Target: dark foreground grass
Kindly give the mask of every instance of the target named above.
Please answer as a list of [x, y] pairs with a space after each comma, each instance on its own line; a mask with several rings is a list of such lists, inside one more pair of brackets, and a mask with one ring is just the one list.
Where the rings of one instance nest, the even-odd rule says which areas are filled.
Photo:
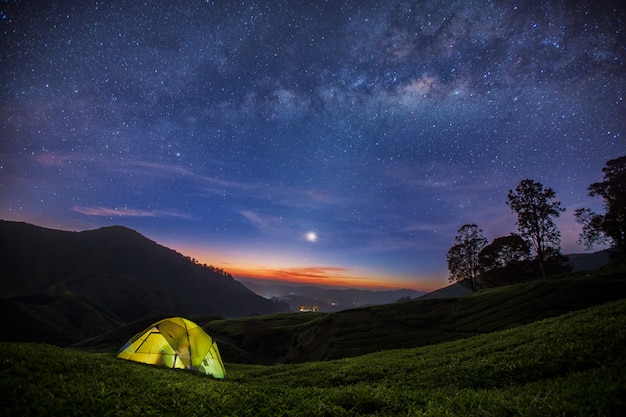
[[202, 416], [327, 416], [360, 415], [437, 416], [626, 416], [626, 353], [626, 299], [531, 324], [462, 340], [418, 348], [387, 351], [336, 361], [271, 366], [227, 364], [228, 380], [220, 381], [187, 372], [159, 368], [116, 359], [112, 354], [82, 352], [35, 344], [0, 344], [3, 354], [0, 370], [0, 414], [7, 416], [60, 415], [67, 416], [169, 415]]

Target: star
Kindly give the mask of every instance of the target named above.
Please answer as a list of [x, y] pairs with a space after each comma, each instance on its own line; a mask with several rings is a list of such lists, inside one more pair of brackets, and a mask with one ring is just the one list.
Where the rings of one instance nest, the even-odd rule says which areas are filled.
[[305, 238], [307, 241], [312, 242], [316, 242], [318, 239], [318, 237], [316, 233], [312, 231], [310, 231], [306, 233]]
[[[573, 212], [580, 206], [602, 211], [601, 201], [588, 196], [587, 186], [600, 180], [605, 162], [626, 153], [623, 95], [626, 90], [624, 9], [618, 0], [581, 0], [574, 2], [467, 1], [313, 2], [222, 1], [218, 2], [64, 2], [54, 9], [34, 0], [1, 2], [0, 95], [0, 218], [62, 229], [82, 230], [117, 224], [130, 227], [161, 244], [225, 270], [281, 270], [287, 267], [317, 267], [361, 278], [358, 284], [432, 290], [449, 284], [446, 255], [461, 224], [476, 223], [490, 240], [516, 231], [515, 218], [505, 203], [507, 192], [528, 177], [554, 190], [566, 211], [560, 218], [563, 254], [581, 252]], [[306, 265], [293, 265], [306, 257]]]

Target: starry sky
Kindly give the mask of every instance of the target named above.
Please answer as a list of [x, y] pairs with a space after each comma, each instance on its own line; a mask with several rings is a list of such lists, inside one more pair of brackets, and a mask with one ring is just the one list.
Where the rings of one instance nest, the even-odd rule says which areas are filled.
[[447, 286], [446, 254], [460, 225], [476, 222], [490, 240], [516, 231], [515, 216], [505, 204], [507, 192], [527, 177], [553, 188], [566, 211], [558, 221], [564, 253], [584, 252], [576, 243], [580, 229], [573, 216], [575, 208], [586, 207], [602, 212], [601, 200], [587, 196], [587, 185], [600, 180], [606, 161], [626, 153], [625, 11], [621, 1], [434, 1], [263, 1], [211, 1], [3, 0], [0, 5], [0, 218], [67, 230], [83, 230], [112, 225], [125, 225], [168, 247], [237, 276], [364, 288], [406, 288], [429, 290]]

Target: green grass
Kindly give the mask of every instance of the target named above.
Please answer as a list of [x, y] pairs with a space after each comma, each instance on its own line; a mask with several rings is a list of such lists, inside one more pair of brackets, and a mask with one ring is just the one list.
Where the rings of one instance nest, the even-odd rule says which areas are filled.
[[226, 363], [228, 380], [222, 381], [183, 371], [165, 369], [119, 360], [109, 353], [89, 353], [43, 345], [1, 343], [3, 355], [0, 371], [0, 414], [8, 416], [61, 415], [66, 416], [173, 415], [198, 416], [212, 415], [229, 416], [346, 416], [350, 415], [409, 416], [625, 416], [626, 410], [626, 303], [625, 299], [518, 327], [426, 347], [392, 350], [332, 361], [269, 366]]
[[416, 347], [464, 338], [517, 326], [626, 297], [626, 273], [623, 269], [608, 275], [571, 275], [563, 279], [543, 280], [485, 290], [466, 297], [420, 300], [342, 311], [337, 313], [296, 313], [226, 320], [217, 320], [201, 323], [207, 332], [218, 340], [224, 356], [235, 362], [269, 364], [303, 362], [314, 360], [329, 360], [357, 356], [382, 350]]

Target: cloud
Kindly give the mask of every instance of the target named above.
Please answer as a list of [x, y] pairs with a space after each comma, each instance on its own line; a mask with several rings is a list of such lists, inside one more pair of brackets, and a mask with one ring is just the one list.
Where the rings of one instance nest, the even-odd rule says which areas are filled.
[[331, 279], [335, 279], [339, 276], [345, 279], [345, 275], [349, 270], [346, 268], [340, 267], [318, 266], [313, 267], [305, 267], [282, 269], [276, 269], [268, 270], [274, 277], [282, 279], [297, 280], [324, 279], [328, 280]]
[[[219, 178], [210, 175], [200, 174], [177, 164], [168, 164], [156, 163], [145, 161], [136, 161], [126, 165], [128, 170], [132, 169], [135, 175], [141, 175], [158, 178], [177, 179], [183, 179], [209, 194], [235, 193], [234, 194], [244, 193], [248, 194], [258, 188], [257, 184]], [[221, 161], [212, 161], [214, 165], [224, 165]]]
[[[221, 194], [227, 194], [233, 197], [250, 199], [251, 198], [279, 204], [286, 207], [297, 208], [318, 208], [322, 206], [339, 206], [346, 203], [346, 197], [336, 195], [309, 188], [295, 187], [252, 181], [243, 181], [217, 178], [212, 176], [198, 173], [179, 165], [155, 163], [144, 161], [136, 161], [126, 165], [126, 174], [132, 169], [134, 175], [152, 176], [158, 178], [178, 178], [186, 181], [210, 195]], [[251, 211], [243, 215], [252, 221]], [[222, 164], [218, 160], [213, 164]]]
[[246, 276], [252, 278], [256, 277], [302, 284], [303, 283], [329, 285], [342, 285], [355, 287], [371, 285], [373, 280], [369, 277], [355, 275], [349, 268], [329, 266], [312, 266], [310, 267], [299, 267], [279, 269], [262, 269], [247, 271]]
[[174, 217], [186, 219], [193, 219], [193, 216], [173, 210], [144, 210], [124, 208], [110, 208], [97, 206], [93, 207], [77, 206], [73, 206], [71, 210], [88, 216], [111, 217]]
[[[209, 172], [200, 172], [178, 164], [153, 162], [148, 160], [122, 161], [113, 157], [101, 157], [95, 158], [86, 154], [66, 152], [44, 152], [33, 156], [32, 159], [45, 169], [54, 169], [56, 176], [62, 175], [70, 181], [76, 178], [87, 179], [94, 182], [105, 173], [111, 176], [132, 178], [134, 183], [152, 184], [157, 185], [166, 181], [176, 181], [186, 185], [185, 189], [196, 190], [196, 194], [201, 196], [228, 195], [237, 199], [254, 199], [279, 205], [290, 208], [320, 209], [324, 207], [346, 205], [347, 197], [310, 188], [295, 187], [255, 181], [222, 178]], [[150, 211], [132, 210], [117, 208], [87, 207], [85, 214], [107, 216], [148, 217], [190, 217], [174, 211]], [[211, 166], [220, 168], [228, 165], [220, 160], [208, 160]], [[218, 172], [217, 168], [212, 172]]]
[[251, 210], [241, 210], [238, 212], [252, 224], [252, 225], [265, 234], [270, 235], [282, 235], [286, 233], [289, 226], [284, 223], [284, 219], [280, 216], [274, 216], [264, 215]]

